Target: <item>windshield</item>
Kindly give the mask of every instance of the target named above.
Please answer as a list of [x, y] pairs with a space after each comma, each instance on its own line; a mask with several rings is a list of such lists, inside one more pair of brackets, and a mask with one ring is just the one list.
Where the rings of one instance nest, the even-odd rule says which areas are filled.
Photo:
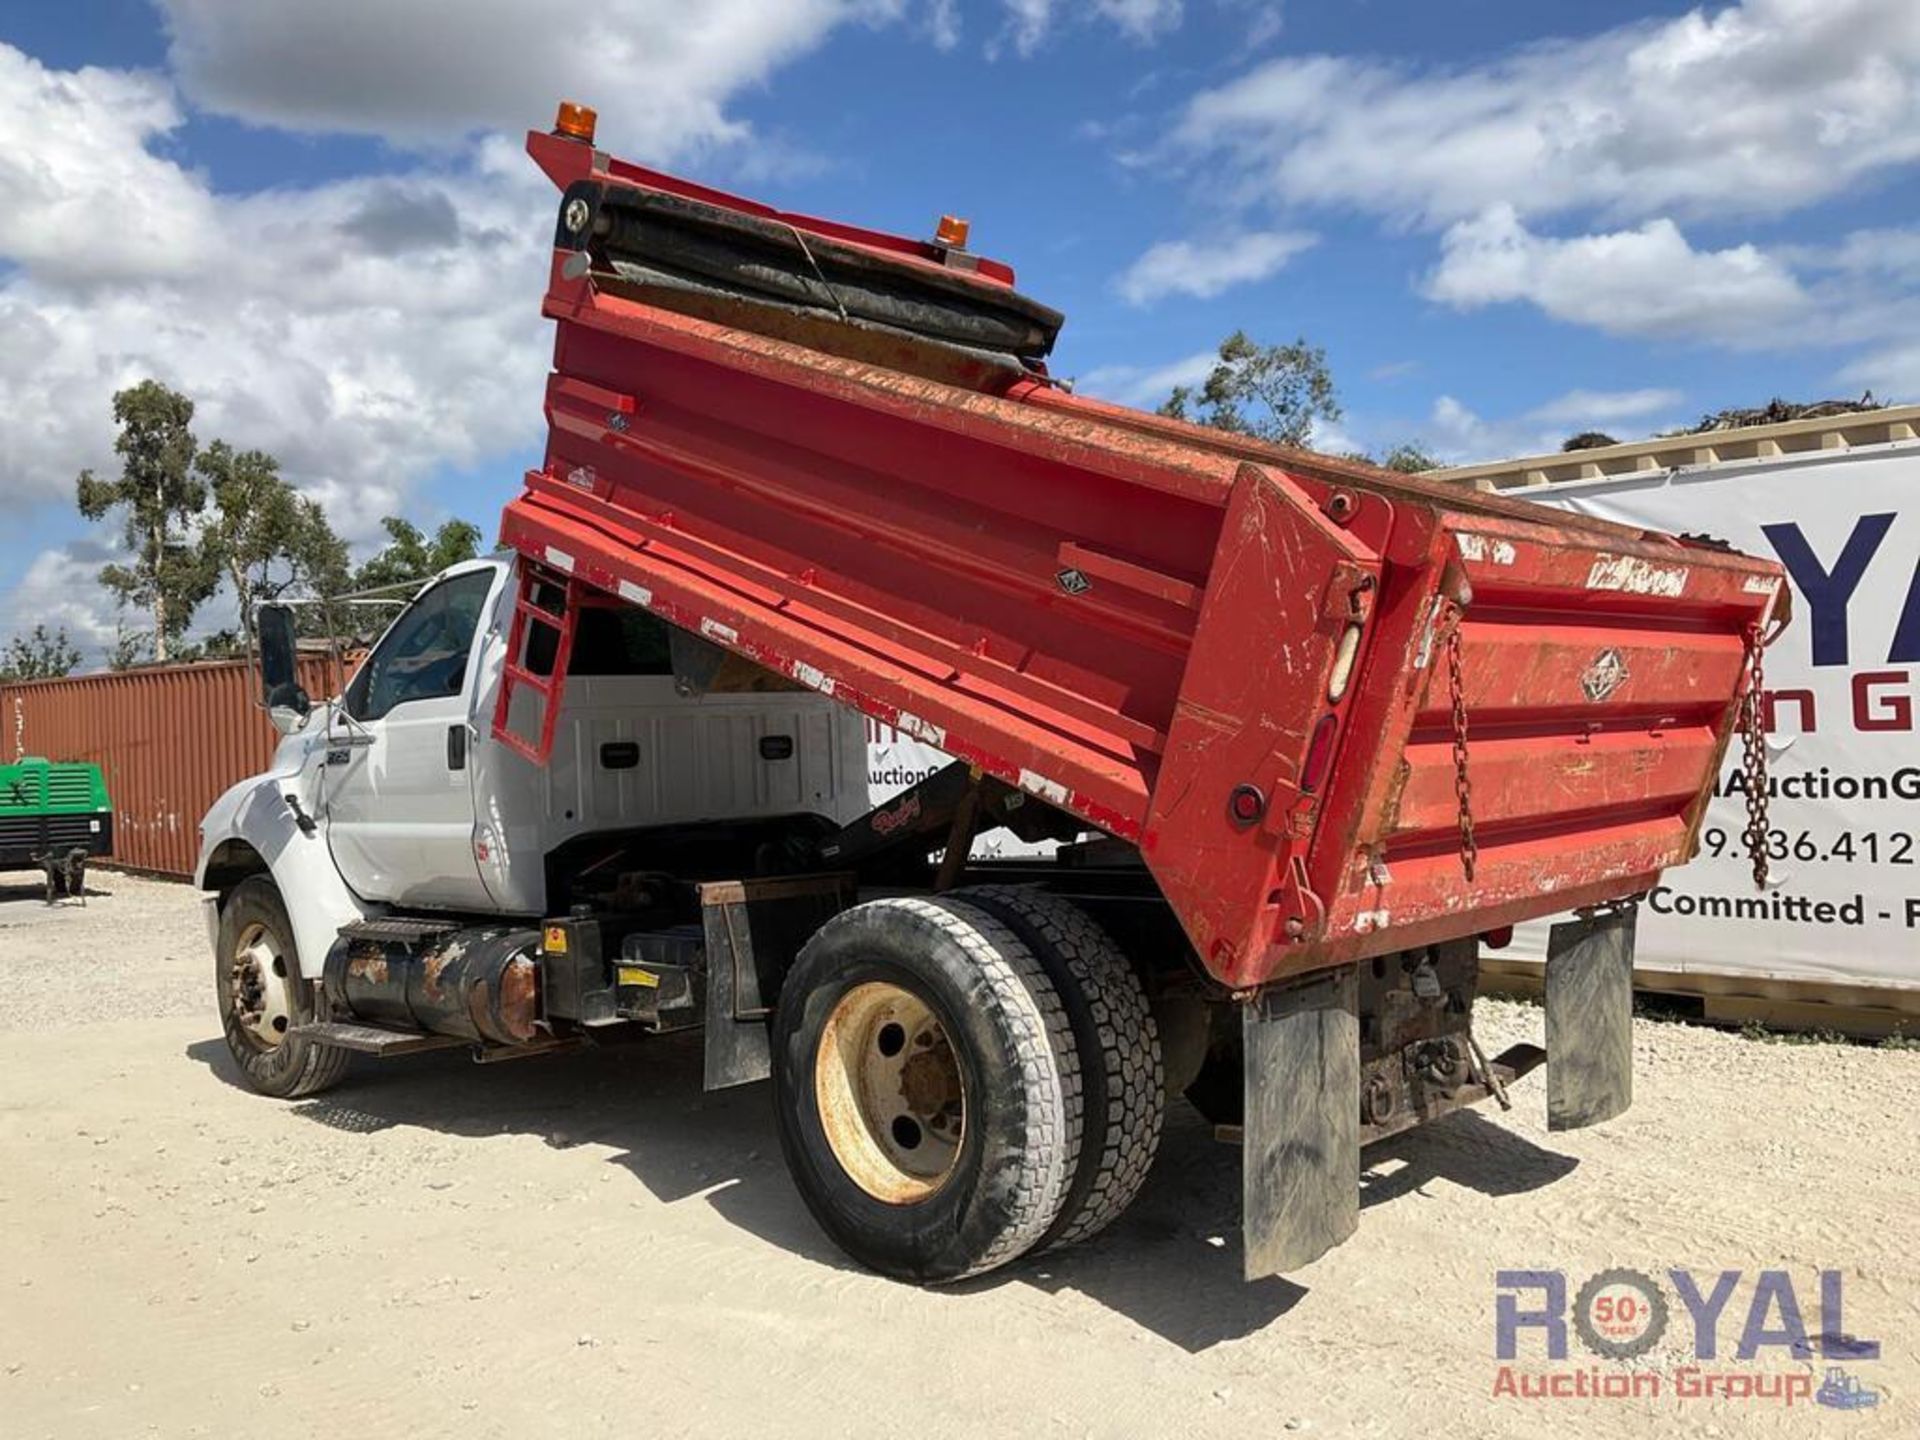
[[376, 646], [345, 692], [344, 707], [350, 717], [364, 722], [379, 719], [397, 706], [416, 700], [460, 694], [464, 688], [473, 640], [497, 571], [487, 568], [461, 573], [434, 586], [417, 597]]

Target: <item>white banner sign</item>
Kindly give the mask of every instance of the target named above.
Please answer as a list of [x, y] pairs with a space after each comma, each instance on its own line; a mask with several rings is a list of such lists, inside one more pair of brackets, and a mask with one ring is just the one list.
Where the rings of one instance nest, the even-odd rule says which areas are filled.
[[[867, 723], [869, 799], [877, 807], [951, 763], [951, 756], [906, 735], [895, 728], [870, 719]], [[974, 858], [1013, 858], [1051, 854], [1057, 847], [1056, 841], [1024, 842], [1002, 827], [978, 836], [970, 852]]]
[[[1704, 533], [1785, 565], [1793, 586], [1794, 622], [1764, 657], [1770, 716], [1768, 838], [1773, 884], [1756, 893], [1742, 837], [1748, 820], [1738, 738], [1731, 746], [1697, 861], [1669, 873], [1641, 910], [1637, 963], [1650, 968], [1920, 986], [1920, 745], [1915, 728], [1920, 689], [1920, 446], [1905, 444], [1864, 451], [1715, 466], [1675, 474], [1564, 485], [1527, 498], [1601, 518], [1673, 532]], [[1545, 939], [1539, 927], [1526, 927], [1515, 948], [1537, 954]]]

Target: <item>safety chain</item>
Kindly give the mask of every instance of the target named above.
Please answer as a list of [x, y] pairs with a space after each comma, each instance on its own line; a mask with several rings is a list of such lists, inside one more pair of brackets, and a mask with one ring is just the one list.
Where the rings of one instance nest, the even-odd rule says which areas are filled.
[[1460, 855], [1465, 878], [1470, 884], [1474, 879], [1477, 860], [1477, 849], [1471, 805], [1472, 795], [1468, 764], [1468, 721], [1463, 694], [1461, 624], [1456, 620], [1449, 633], [1447, 642], [1453, 737], [1453, 753], [1460, 839]]
[[1747, 823], [1743, 837], [1749, 854], [1755, 886], [1764, 890], [1769, 880], [1768, 837], [1768, 763], [1766, 751], [1764, 711], [1765, 686], [1763, 665], [1764, 643], [1758, 625], [1746, 629], [1747, 684], [1741, 701], [1738, 722], [1743, 747], [1742, 770], [1746, 786]]

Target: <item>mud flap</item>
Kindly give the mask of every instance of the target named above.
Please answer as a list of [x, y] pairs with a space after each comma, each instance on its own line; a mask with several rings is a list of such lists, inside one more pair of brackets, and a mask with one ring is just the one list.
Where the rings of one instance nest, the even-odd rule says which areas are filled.
[[704, 1089], [711, 1091], [765, 1079], [772, 1073], [768, 1021], [786, 973], [803, 944], [824, 922], [856, 903], [858, 886], [852, 873], [703, 882], [700, 886], [706, 978], [706, 1009], [704, 1051]]
[[1629, 1109], [1632, 1096], [1632, 973], [1637, 906], [1628, 906], [1551, 927], [1545, 967], [1545, 1012], [1548, 1122], [1550, 1131], [1578, 1129], [1610, 1119]]
[[1243, 1250], [1245, 1279], [1252, 1280], [1301, 1268], [1349, 1238], [1358, 1224], [1360, 1157], [1360, 1069], [1356, 971], [1350, 966], [1305, 982], [1268, 989], [1243, 1008], [1245, 1113], [1243, 1139]]

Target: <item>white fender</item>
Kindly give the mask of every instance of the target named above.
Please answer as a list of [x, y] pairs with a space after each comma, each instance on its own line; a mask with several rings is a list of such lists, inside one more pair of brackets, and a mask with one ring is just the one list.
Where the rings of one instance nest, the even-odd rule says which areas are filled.
[[324, 705], [282, 743], [268, 772], [237, 783], [215, 801], [201, 822], [201, 843], [194, 881], [200, 889], [219, 889], [218, 872], [242, 845], [257, 853], [266, 863], [289, 915], [302, 976], [317, 980], [341, 926], [377, 913], [351, 894], [331, 860], [323, 831], [315, 824], [303, 831], [289, 795], [312, 817], [313, 776], [324, 759]]

